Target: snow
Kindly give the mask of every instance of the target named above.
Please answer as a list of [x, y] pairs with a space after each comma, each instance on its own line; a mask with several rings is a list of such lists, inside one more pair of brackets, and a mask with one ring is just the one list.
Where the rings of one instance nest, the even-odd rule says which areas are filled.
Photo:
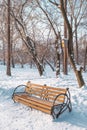
[[[76, 78], [72, 70], [71, 69], [68, 75], [66, 75], [66, 76], [61, 73], [59, 77], [57, 78], [56, 79], [55, 72], [52, 72], [48, 66], [46, 69], [46, 71], [43, 76], [40, 77], [36, 69], [35, 68], [31, 69], [27, 64], [24, 68], [20, 68], [20, 66], [16, 66], [16, 68], [12, 69], [12, 76], [10, 77], [6, 75], [6, 67], [2, 65], [0, 65], [0, 130], [59, 130], [87, 130], [87, 86], [80, 88], [79, 87], [77, 83]], [[64, 88], [68, 87], [70, 91], [71, 95], [72, 108], [72, 112], [70, 113], [67, 111], [62, 114], [58, 119], [54, 120], [53, 121], [52, 116], [39, 111], [33, 109], [31, 110], [30, 108], [19, 103], [14, 103], [12, 99], [12, 94], [16, 86], [20, 85], [21, 84], [26, 84], [27, 81], [30, 81], [34, 83], [45, 84], [56, 87], [64, 87]], [[87, 85], [87, 72], [82, 74], [86, 83]]]

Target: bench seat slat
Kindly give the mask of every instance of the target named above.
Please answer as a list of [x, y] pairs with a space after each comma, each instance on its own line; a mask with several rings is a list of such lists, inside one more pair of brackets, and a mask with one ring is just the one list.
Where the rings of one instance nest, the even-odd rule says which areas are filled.
[[[18, 96], [20, 95], [16, 95], [14, 96], [15, 100], [16, 101], [17, 101], [27, 105], [28, 106], [32, 107], [36, 109], [38, 108], [38, 109], [47, 113], [50, 113], [51, 111], [52, 103], [47, 101], [45, 101], [38, 99], [37, 101], [37, 99], [33, 97], [34, 98], [28, 97], [27, 99], [27, 96], [23, 95]], [[45, 109], [45, 110], [44, 111], [44, 109]]]
[[32, 104], [31, 104], [28, 102], [26, 101], [28, 100], [24, 101], [20, 99], [18, 99], [18, 102], [30, 107], [41, 111], [48, 114], [51, 114], [51, 111], [47, 109], [41, 108], [40, 106], [36, 106]]
[[53, 102], [50, 102], [46, 100], [40, 99], [35, 97], [27, 96], [27, 94], [21, 94], [23, 95], [19, 94], [21, 95], [17, 94], [19, 95], [15, 94], [14, 97], [16, 101], [16, 97], [21, 98], [23, 98], [27, 100], [33, 101], [37, 103], [39, 102], [41, 104], [45, 105], [49, 107], [50, 105], [50, 108], [53, 104]]

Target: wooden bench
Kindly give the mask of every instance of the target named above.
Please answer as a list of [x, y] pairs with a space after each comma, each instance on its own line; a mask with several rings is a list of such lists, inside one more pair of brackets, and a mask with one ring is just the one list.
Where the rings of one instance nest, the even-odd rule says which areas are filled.
[[[56, 88], [44, 85], [35, 84], [30, 82], [28, 82], [27, 85], [20, 85], [16, 87], [13, 93], [12, 98], [15, 102], [18, 102], [28, 106], [35, 109], [39, 110], [48, 114], [50, 114], [54, 117], [52, 118], [58, 118], [60, 114], [64, 112], [64, 111], [68, 109], [70, 113], [72, 109], [72, 107], [70, 97], [69, 89], [68, 88], [64, 89], [66, 88]], [[23, 87], [23, 91], [22, 89]]]

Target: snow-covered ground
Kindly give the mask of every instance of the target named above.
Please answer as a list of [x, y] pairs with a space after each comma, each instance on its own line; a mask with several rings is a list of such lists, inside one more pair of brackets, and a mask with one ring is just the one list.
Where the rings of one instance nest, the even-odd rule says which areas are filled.
[[[18, 66], [14, 69], [12, 69], [12, 77], [6, 76], [6, 67], [2, 65], [0, 65], [0, 130], [87, 130], [87, 86], [82, 88], [79, 88], [74, 74], [71, 70], [67, 76], [65, 76], [62, 74], [60, 74], [59, 78], [56, 79], [55, 74], [55, 72], [52, 72], [49, 67], [47, 70], [44, 74], [44, 76], [40, 77], [36, 69], [35, 68], [31, 69], [30, 70], [29, 66], [26, 66], [23, 68], [18, 67]], [[69, 87], [69, 88], [71, 95], [72, 108], [72, 112], [70, 113], [67, 111], [62, 114], [57, 120], [53, 120], [51, 115], [46, 114], [36, 110], [32, 110], [28, 107], [21, 104], [15, 103], [13, 101], [11, 97], [14, 89], [17, 86], [21, 84], [26, 84], [27, 81], [30, 81], [34, 83], [45, 84], [56, 87]], [[87, 73], [83, 73], [83, 76], [86, 83], [87, 85]]]

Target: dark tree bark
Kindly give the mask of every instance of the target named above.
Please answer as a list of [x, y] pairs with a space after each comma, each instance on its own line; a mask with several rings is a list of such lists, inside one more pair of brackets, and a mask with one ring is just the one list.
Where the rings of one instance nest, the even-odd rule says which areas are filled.
[[8, 27], [8, 32], [7, 30], [8, 34], [8, 40], [7, 53], [7, 75], [10, 76], [11, 76], [11, 72], [10, 61], [11, 53], [10, 55], [11, 51], [10, 38], [10, 0], [8, 0], [8, 23], [7, 21]]
[[60, 57], [58, 44], [59, 35], [56, 39], [54, 45], [55, 43], [56, 56], [56, 76], [57, 78], [60, 73]]
[[3, 65], [6, 65], [6, 61], [5, 54], [5, 45], [3, 40]]
[[39, 72], [40, 76], [43, 75], [44, 70], [43, 66], [39, 60], [37, 56], [36, 47], [35, 48], [35, 43], [31, 38], [30, 40], [29, 36], [26, 37], [26, 41], [27, 43], [26, 44], [28, 49], [32, 56], [32, 58], [37, 67], [37, 68]]
[[78, 61], [78, 40], [77, 27], [77, 17], [75, 20], [75, 35], [76, 47], [76, 63], [79, 64]]
[[45, 58], [46, 63], [49, 65], [53, 72], [54, 70], [55, 72], [55, 70], [51, 63], [49, 62], [51, 61], [49, 61]]
[[[63, 71], [66, 76], [68, 72], [66, 71], [68, 70], [67, 67], [67, 48], [65, 44], [64, 48], [64, 52], [63, 55], [64, 53], [63, 60]], [[64, 21], [64, 38], [67, 39], [67, 26], [65, 20]], [[64, 7], [67, 14], [67, 0], [64, 0]]]

